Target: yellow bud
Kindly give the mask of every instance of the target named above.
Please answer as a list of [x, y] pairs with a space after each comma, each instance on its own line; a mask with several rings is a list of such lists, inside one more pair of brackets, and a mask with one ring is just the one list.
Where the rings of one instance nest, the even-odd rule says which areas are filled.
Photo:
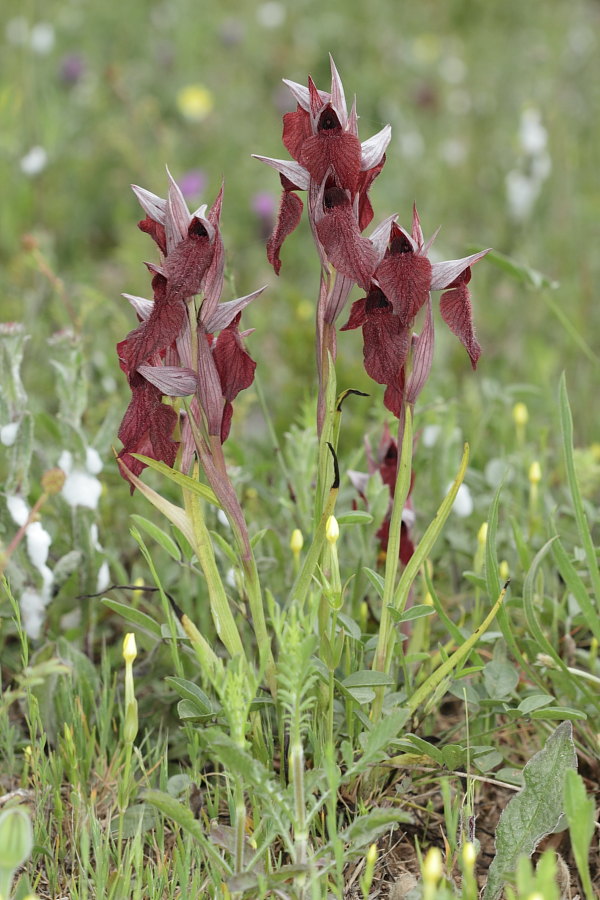
[[425, 858], [423, 866], [423, 880], [428, 884], [437, 884], [442, 877], [443, 873], [442, 858], [441, 851], [436, 846], [429, 849]]
[[427, 592], [423, 600], [423, 605], [432, 606], [434, 605], [432, 595], [428, 592]]
[[332, 514], [328, 519], [326, 525], [326, 538], [328, 542], [332, 545], [336, 544], [339, 538], [339, 526], [337, 520]]
[[480, 527], [478, 532], [477, 539], [480, 546], [484, 546], [486, 544], [488, 529], [488, 523], [484, 522]]
[[126, 663], [129, 664], [133, 663], [137, 655], [137, 651], [135, 637], [135, 633], [126, 633], [123, 643], [123, 657]]
[[510, 571], [508, 562], [506, 560], [502, 560], [499, 564], [499, 573], [501, 582], [504, 583], [507, 581], [510, 576]]
[[519, 402], [514, 405], [512, 413], [513, 415], [513, 420], [516, 426], [523, 427], [528, 423], [529, 415], [527, 406], [523, 402]]
[[297, 528], [293, 530], [291, 537], [289, 546], [292, 552], [295, 556], [300, 553], [303, 547], [304, 541], [302, 533], [300, 529]]
[[144, 585], [144, 579], [138, 576], [134, 581], [133, 584], [136, 588], [145, 586]]
[[531, 463], [529, 468], [528, 477], [531, 484], [537, 484], [541, 481], [542, 475], [540, 463], [537, 460]]
[[544, 900], [544, 899], [543, 895], [539, 892], [535, 891], [536, 892], [533, 892], [527, 896], [527, 900]]
[[477, 856], [474, 844], [471, 842], [465, 842], [462, 849], [462, 856], [463, 864], [466, 869], [471, 870], [474, 868], [476, 857]]
[[366, 857], [366, 861], [369, 866], [374, 866], [377, 859], [378, 855], [377, 845], [374, 843], [369, 846]]

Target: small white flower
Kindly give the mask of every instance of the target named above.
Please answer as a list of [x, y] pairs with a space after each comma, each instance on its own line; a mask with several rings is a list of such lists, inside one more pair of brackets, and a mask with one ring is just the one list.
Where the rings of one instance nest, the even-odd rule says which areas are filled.
[[[466, 518], [472, 514], [474, 506], [472, 496], [470, 490], [467, 485], [463, 483], [459, 487], [452, 509], [455, 514], [461, 518]], [[451, 485], [449, 485], [448, 490], [450, 489]]]
[[15, 495], [10, 495], [6, 497], [6, 502], [9, 513], [15, 523], [20, 527], [25, 524], [29, 515], [29, 507], [23, 499], [22, 497]]
[[258, 23], [264, 27], [272, 29], [276, 28], [282, 25], [286, 17], [286, 10], [283, 5], [275, 0], [270, 0], [270, 2], [263, 3], [258, 8], [256, 14]]
[[55, 40], [55, 34], [53, 26], [49, 23], [45, 22], [41, 22], [34, 25], [31, 30], [29, 42], [32, 50], [39, 55], [46, 55], [51, 51], [54, 46]]
[[0, 427], [0, 442], [5, 446], [9, 447], [13, 445], [16, 439], [19, 426], [19, 422], [13, 422]]
[[61, 493], [66, 502], [72, 507], [80, 506], [92, 509], [97, 508], [102, 489], [101, 482], [92, 475], [82, 470], [75, 469], [69, 473], [66, 479]]
[[425, 426], [422, 433], [422, 442], [425, 447], [430, 448], [435, 445], [441, 433], [441, 426], [438, 424], [431, 424]]
[[528, 108], [523, 111], [521, 116], [519, 136], [522, 149], [527, 155], [534, 156], [541, 154], [545, 151], [547, 143], [547, 132], [542, 123], [540, 111], [534, 108]]
[[48, 160], [48, 156], [46, 151], [41, 145], [35, 145], [20, 159], [20, 167], [22, 172], [26, 175], [32, 177], [41, 173], [46, 167]]
[[46, 602], [41, 593], [32, 589], [25, 589], [22, 594], [20, 599], [20, 603], [22, 619], [25, 630], [28, 636], [34, 640], [40, 637], [42, 625], [44, 620], [44, 614]]
[[99, 593], [104, 591], [110, 584], [111, 580], [108, 562], [105, 560], [101, 565], [98, 572], [97, 578], [96, 591]]
[[49, 548], [52, 540], [50, 534], [44, 529], [39, 521], [33, 522], [28, 526], [26, 533], [27, 554], [34, 567], [40, 571], [45, 567], [48, 558]]
[[98, 474], [102, 471], [103, 465], [99, 453], [93, 447], [86, 447], [86, 467], [89, 473], [94, 475]]

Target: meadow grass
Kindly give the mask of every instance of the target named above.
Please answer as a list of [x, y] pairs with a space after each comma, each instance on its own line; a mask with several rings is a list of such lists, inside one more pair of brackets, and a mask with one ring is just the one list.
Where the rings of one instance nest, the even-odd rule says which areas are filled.
[[[0, 853], [0, 887], [16, 873], [13, 896], [96, 898], [271, 897], [473, 897], [490, 876], [489, 896], [559, 898], [571, 890], [591, 899], [599, 887], [598, 837], [593, 794], [598, 788], [600, 589], [596, 544], [600, 457], [591, 400], [598, 373], [598, 313], [592, 301], [599, 263], [590, 238], [599, 213], [594, 191], [597, 93], [594, 4], [453, 3], [430, 5], [331, 3], [222, 5], [204, 9], [184, 0], [148, 6], [84, 8], [60, 3], [3, 11], [0, 169], [5, 187], [0, 219], [2, 321], [25, 323], [0, 334], [1, 427], [19, 421], [17, 440], [2, 432], [0, 519], [4, 581], [0, 604], [0, 832], [14, 836], [24, 821], [3, 813], [26, 809], [34, 830], [15, 866]], [[398, 210], [404, 223], [416, 198], [427, 234], [444, 221], [438, 244], [444, 259], [492, 245], [497, 251], [475, 269], [472, 304], [483, 355], [475, 376], [456, 341], [440, 331], [431, 379], [415, 406], [413, 465], [416, 551], [412, 567], [386, 570], [376, 534], [389, 506], [389, 490], [376, 473], [359, 496], [348, 472], [367, 470], [364, 436], [376, 452], [385, 421], [381, 389], [363, 373], [361, 340], [352, 333], [338, 335], [337, 386], [329, 382], [329, 409], [349, 387], [371, 395], [346, 397], [332, 432], [340, 478], [335, 490], [332, 457], [315, 428], [314, 299], [320, 271], [306, 222], [284, 247], [282, 276], [275, 281], [263, 255], [279, 184], [250, 154], [282, 155], [280, 77], [328, 83], [327, 52], [332, 51], [350, 97], [358, 93], [361, 135], [392, 124], [386, 167], [370, 193], [379, 219]], [[120, 478], [111, 450], [128, 398], [113, 346], [134, 324], [121, 290], [146, 296], [147, 235], [136, 234], [132, 181], [162, 194], [165, 161], [177, 176], [200, 168], [205, 185], [193, 200], [211, 203], [225, 174], [226, 301], [266, 282], [270, 288], [248, 310], [249, 347], [259, 363], [257, 384], [236, 400], [232, 435], [225, 448], [229, 475], [247, 520], [255, 570], [246, 566], [222, 509], [161, 472], [147, 470], [142, 479], [169, 502], [200, 511], [190, 535], [168, 521]], [[498, 816], [520, 789], [527, 816], [518, 841], [503, 838]], [[19, 537], [13, 497], [33, 508], [50, 543], [44, 556], [31, 529]], [[26, 634], [27, 592], [40, 590], [50, 568], [55, 586], [38, 624]], [[539, 192], [530, 209], [516, 208], [506, 191], [511, 172]], [[218, 640], [214, 597], [220, 590], [231, 616], [231, 644]], [[58, 464], [68, 472], [75, 498], [42, 478]], [[259, 595], [273, 649], [272, 664], [255, 629]], [[125, 683], [124, 634], [134, 632], [138, 650]], [[556, 802], [538, 815], [542, 795]], [[96, 498], [82, 506], [76, 490]]]

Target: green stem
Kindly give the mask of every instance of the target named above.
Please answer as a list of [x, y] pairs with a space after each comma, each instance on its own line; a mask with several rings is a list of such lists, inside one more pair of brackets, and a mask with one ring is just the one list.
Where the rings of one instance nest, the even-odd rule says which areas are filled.
[[[376, 671], [388, 673], [391, 662], [392, 651], [395, 641], [395, 634], [389, 608], [393, 604], [396, 578], [398, 570], [402, 515], [410, 488], [412, 457], [412, 409], [407, 404], [404, 409], [404, 422], [400, 421], [399, 434], [402, 433], [401, 448], [395, 487], [386, 560], [383, 597], [378, 640], [372, 667]], [[371, 714], [372, 721], [377, 721], [381, 714], [383, 704], [384, 686], [376, 689], [376, 695]]]

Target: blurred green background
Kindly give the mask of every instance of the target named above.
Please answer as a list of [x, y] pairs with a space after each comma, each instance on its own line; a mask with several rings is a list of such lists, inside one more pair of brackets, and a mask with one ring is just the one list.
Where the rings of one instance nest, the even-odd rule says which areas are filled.
[[[597, 245], [599, 211], [598, 168], [600, 89], [598, 39], [600, 4], [591, 0], [548, 2], [513, 0], [425, 0], [419, 3], [344, 0], [280, 2], [240, 2], [47, 0], [43, 3], [10, 1], [2, 3], [0, 115], [0, 232], [2, 320], [23, 319], [33, 334], [26, 377], [42, 405], [53, 408], [43, 361], [47, 336], [74, 323], [85, 335], [92, 382], [92, 415], [101, 420], [109, 407], [125, 409], [127, 393], [113, 347], [136, 322], [120, 291], [148, 295], [148, 277], [141, 261], [154, 258], [151, 242], [135, 228], [141, 212], [128, 186], [132, 181], [164, 196], [166, 163], [186, 188], [191, 207], [213, 199], [224, 176], [226, 185], [223, 227], [230, 277], [224, 300], [268, 282], [270, 288], [245, 316], [245, 325], [256, 329], [248, 344], [260, 367], [278, 427], [287, 427], [313, 389], [312, 334], [318, 271], [307, 222], [284, 245], [282, 276], [277, 280], [265, 260], [264, 241], [278, 197], [278, 175], [250, 158], [251, 153], [288, 157], [281, 143], [281, 112], [294, 108], [281, 77], [305, 82], [309, 72], [321, 88], [329, 87], [328, 51], [332, 51], [349, 97], [357, 95], [361, 140], [390, 122], [394, 131], [386, 165], [371, 191], [376, 222], [394, 211], [408, 225], [413, 200], [418, 204], [426, 236], [442, 224], [435, 248], [440, 258], [455, 258], [478, 246], [491, 246], [542, 273], [558, 286], [533, 289], [486, 260], [475, 268], [472, 284], [475, 319], [483, 352], [477, 377], [472, 375], [465, 352], [437, 318], [438, 352], [427, 396], [460, 397], [477, 417], [490, 383], [545, 415], [553, 408], [558, 374], [566, 367], [579, 439], [591, 441], [598, 437], [589, 403], [596, 385], [600, 314], [595, 299], [600, 263]], [[354, 386], [381, 395], [363, 373], [360, 333], [340, 335], [339, 387]], [[25, 235], [32, 235], [45, 259], [64, 283], [63, 291], [45, 277]], [[256, 407], [251, 395], [241, 401], [238, 429], [244, 407]]]

